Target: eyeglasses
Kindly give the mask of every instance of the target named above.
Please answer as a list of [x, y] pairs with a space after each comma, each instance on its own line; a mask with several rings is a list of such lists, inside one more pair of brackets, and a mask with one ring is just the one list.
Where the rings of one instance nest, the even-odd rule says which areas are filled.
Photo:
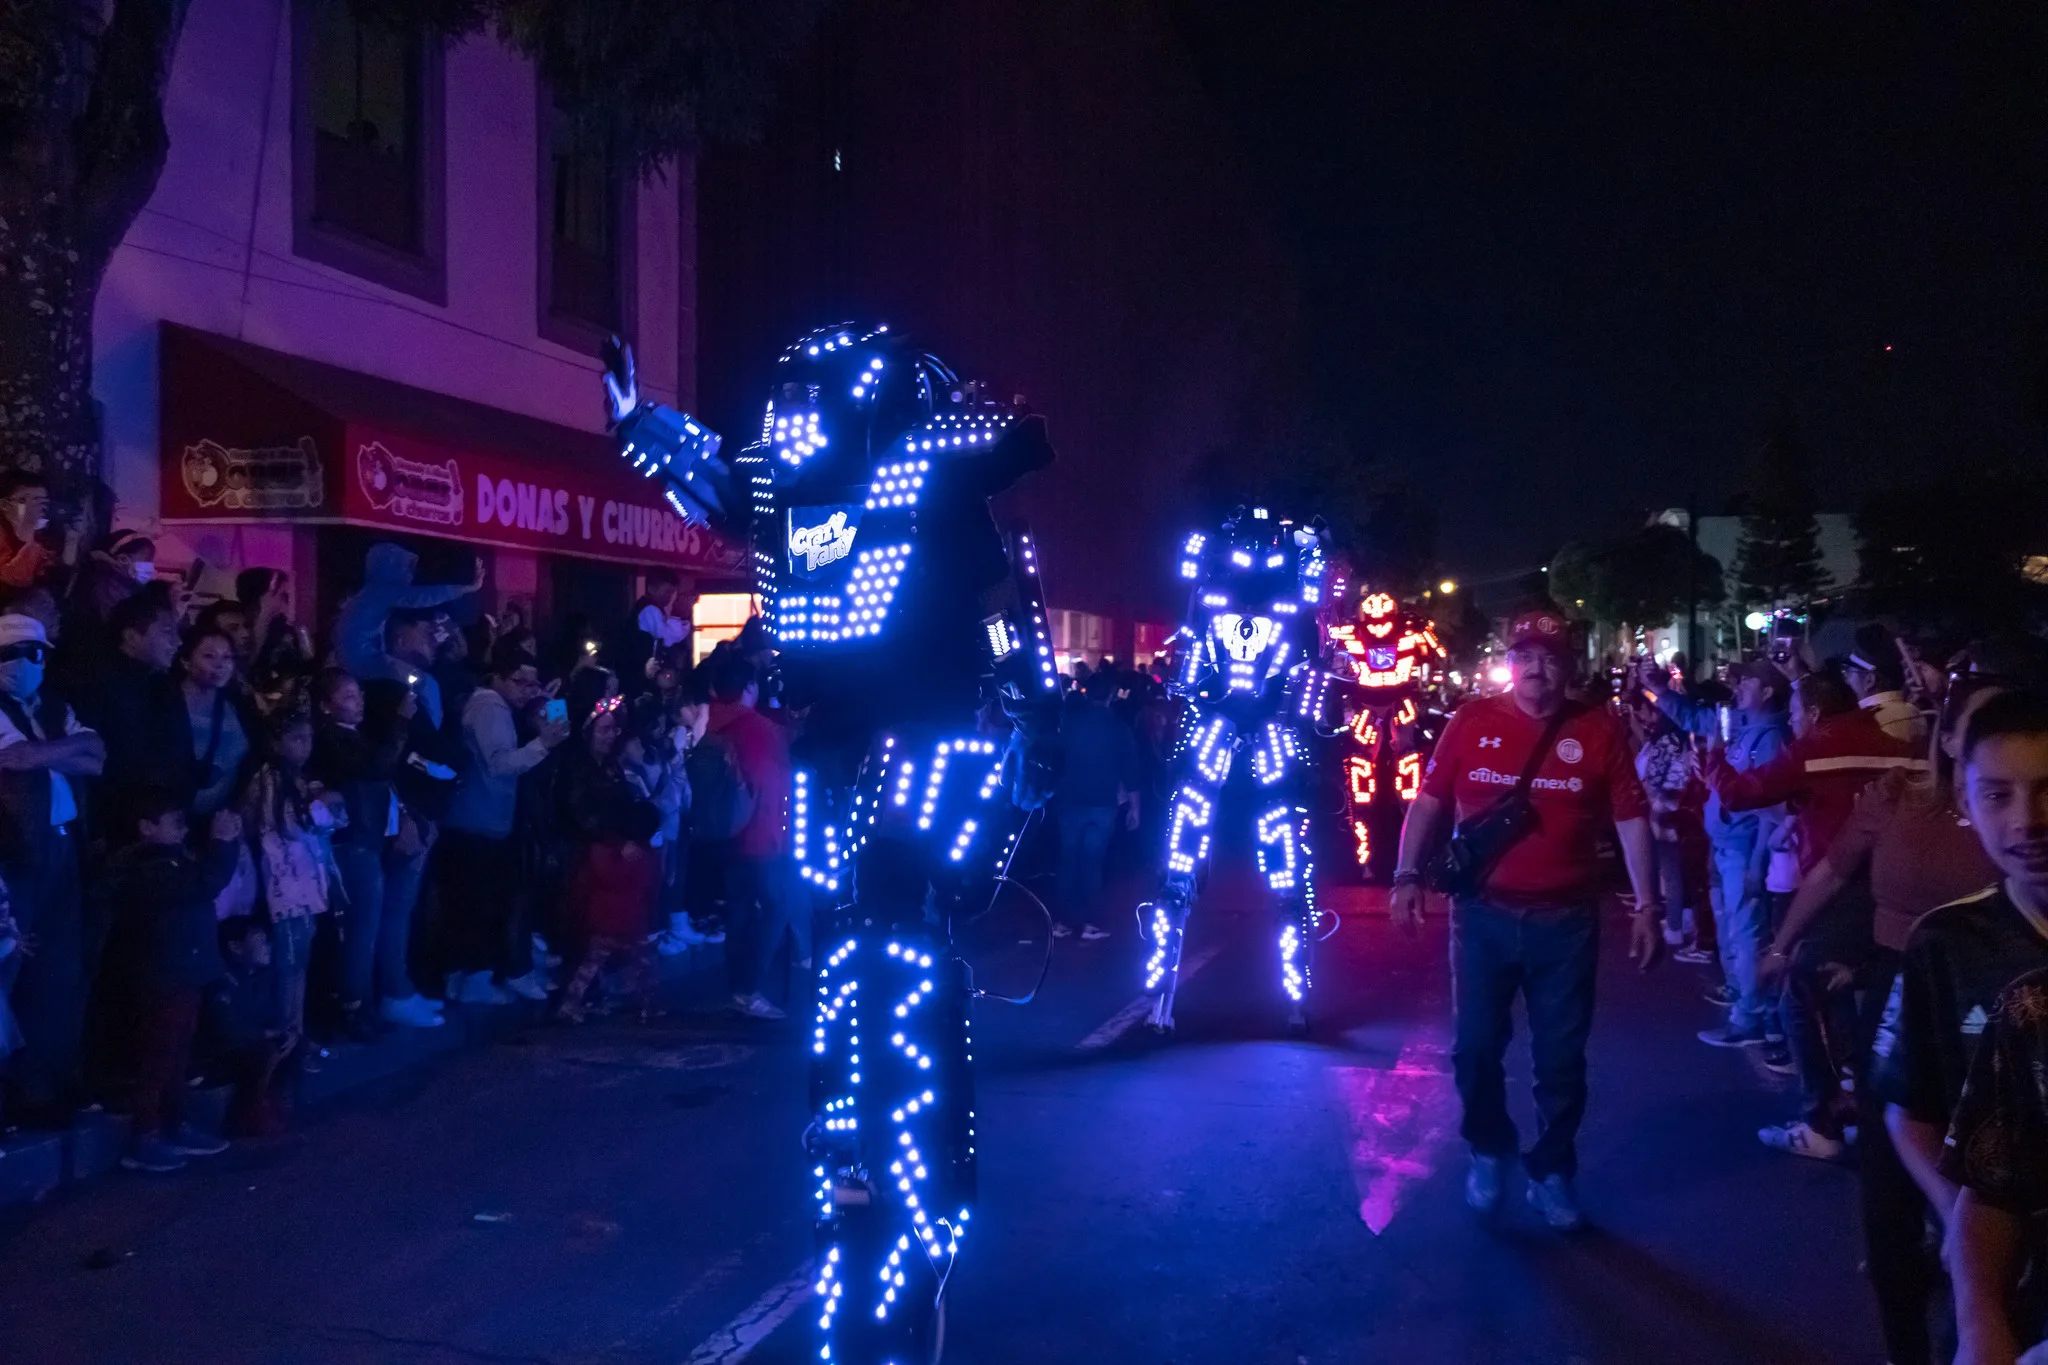
[[43, 642], [25, 641], [0, 647], [0, 663], [24, 660], [37, 664], [45, 663], [49, 653], [49, 646]]

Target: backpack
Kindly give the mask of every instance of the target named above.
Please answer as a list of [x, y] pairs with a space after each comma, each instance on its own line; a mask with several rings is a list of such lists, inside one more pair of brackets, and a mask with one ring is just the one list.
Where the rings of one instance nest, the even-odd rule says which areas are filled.
[[744, 778], [733, 742], [726, 734], [715, 732], [707, 734], [686, 754], [684, 766], [691, 793], [690, 812], [690, 837], [698, 842], [714, 842], [734, 839], [754, 815], [756, 795]]

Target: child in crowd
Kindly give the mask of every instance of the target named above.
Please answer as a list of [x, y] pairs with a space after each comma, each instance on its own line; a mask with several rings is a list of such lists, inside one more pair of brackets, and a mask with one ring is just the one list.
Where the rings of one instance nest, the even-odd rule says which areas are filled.
[[[586, 1013], [582, 1000], [607, 962], [621, 961], [642, 1021], [656, 1016], [656, 981], [647, 931], [661, 874], [659, 810], [639, 793], [628, 775], [628, 748], [617, 697], [599, 702], [583, 727], [583, 743], [564, 779], [567, 789], [566, 809], [574, 820], [570, 903], [580, 915], [585, 946], [580, 963], [564, 991], [558, 1013], [566, 1022], [581, 1022]], [[629, 745], [639, 754], [637, 737]]]
[[181, 1112], [204, 992], [224, 972], [215, 937], [215, 900], [234, 874], [242, 831], [241, 819], [231, 811], [216, 812], [210, 823], [208, 844], [198, 856], [187, 847], [188, 823], [183, 805], [172, 792], [144, 792], [131, 805], [138, 841], [119, 850], [109, 864], [109, 906], [137, 948], [136, 972], [138, 1037], [133, 1146], [122, 1165], [157, 1174], [183, 1169], [187, 1157], [222, 1152], [226, 1144], [181, 1122]]
[[208, 993], [203, 1010], [203, 1034], [210, 1073], [236, 1086], [231, 1119], [236, 1130], [252, 1136], [271, 1136], [283, 1130], [283, 1111], [293, 1090], [302, 1049], [287, 1036], [277, 972], [273, 966], [269, 931], [257, 917], [243, 916], [221, 922], [218, 931], [225, 972]]
[[[328, 877], [333, 858], [326, 836], [345, 816], [345, 805], [338, 795], [326, 795], [307, 779], [305, 770], [313, 749], [314, 729], [310, 715], [301, 710], [272, 719], [270, 756], [251, 783], [246, 805], [271, 924], [286, 1037], [294, 1047], [304, 1036], [308, 970], [318, 916], [328, 909]], [[307, 1069], [316, 1069], [313, 1057], [307, 1057]]]

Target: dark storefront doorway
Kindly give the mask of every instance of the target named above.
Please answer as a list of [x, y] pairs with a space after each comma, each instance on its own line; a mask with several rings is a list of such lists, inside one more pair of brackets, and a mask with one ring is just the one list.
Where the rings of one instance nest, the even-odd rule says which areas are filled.
[[555, 638], [542, 640], [544, 670], [563, 677], [582, 655], [589, 643], [608, 644], [598, 636], [601, 630], [616, 630], [632, 608], [634, 570], [621, 565], [559, 556], [544, 564], [548, 599], [542, 618], [556, 624]]

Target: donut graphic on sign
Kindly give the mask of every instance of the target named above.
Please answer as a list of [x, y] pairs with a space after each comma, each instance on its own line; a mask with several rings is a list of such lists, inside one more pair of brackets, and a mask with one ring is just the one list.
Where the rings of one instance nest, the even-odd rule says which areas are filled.
[[321, 462], [312, 438], [303, 437], [293, 444], [258, 448], [232, 448], [206, 438], [184, 448], [180, 465], [181, 482], [187, 495], [200, 509], [239, 512], [277, 512], [319, 509], [325, 496]]
[[381, 442], [371, 441], [357, 447], [355, 462], [358, 482], [372, 509], [405, 520], [436, 526], [460, 526], [463, 521], [463, 493], [459, 467], [453, 458], [436, 465], [405, 459], [392, 453]]

